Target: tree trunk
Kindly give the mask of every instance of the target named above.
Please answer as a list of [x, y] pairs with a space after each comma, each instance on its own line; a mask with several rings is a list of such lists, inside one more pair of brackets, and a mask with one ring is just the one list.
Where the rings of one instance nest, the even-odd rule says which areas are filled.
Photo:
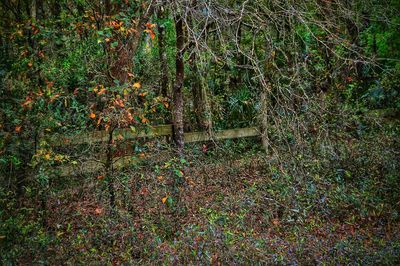
[[108, 181], [108, 187], [109, 193], [110, 207], [112, 211], [115, 209], [115, 196], [114, 181], [112, 176], [113, 156], [112, 152], [113, 138], [113, 133], [114, 129], [110, 129], [108, 138], [106, 156], [105, 168], [107, 181]]
[[[163, 25], [158, 24], [158, 38], [159, 56], [160, 62], [161, 82], [161, 95], [164, 97], [168, 97], [168, 86], [169, 82], [168, 73], [168, 67], [167, 56], [165, 46], [165, 29], [164, 25]], [[164, 18], [164, 14], [163, 7], [160, 7], [157, 15], [159, 19], [163, 19]]]
[[184, 52], [184, 41], [183, 22], [181, 17], [175, 18], [176, 40], [176, 77], [175, 84], [173, 90], [173, 118], [174, 140], [177, 148], [177, 152], [179, 156], [183, 155], [184, 146], [183, 113], [183, 93], [182, 91], [184, 79], [184, 60], [183, 56]]
[[[196, 120], [197, 128], [200, 130], [205, 131], [211, 134], [212, 124], [211, 114], [210, 109], [209, 103], [207, 97], [207, 87], [204, 81], [203, 75], [199, 69], [197, 62], [197, 51], [196, 47], [195, 36], [194, 36], [190, 43], [190, 53], [189, 64], [191, 72], [192, 84], [192, 91], [194, 111]], [[189, 26], [194, 30], [194, 25], [192, 16], [193, 15], [189, 14], [188, 19]], [[197, 5], [197, 1], [193, 0], [191, 4], [193, 11]]]
[[268, 105], [269, 105], [268, 101], [268, 97], [269, 93], [265, 89], [261, 92], [260, 99], [261, 104], [260, 115], [261, 132], [261, 136], [262, 144], [266, 153], [268, 153], [269, 149], [268, 127]]

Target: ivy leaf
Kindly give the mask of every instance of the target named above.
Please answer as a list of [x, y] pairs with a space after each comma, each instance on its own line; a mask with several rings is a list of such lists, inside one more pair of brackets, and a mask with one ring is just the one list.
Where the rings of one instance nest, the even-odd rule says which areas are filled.
[[111, 47], [114, 48], [118, 46], [118, 41], [113, 42], [111, 43]]

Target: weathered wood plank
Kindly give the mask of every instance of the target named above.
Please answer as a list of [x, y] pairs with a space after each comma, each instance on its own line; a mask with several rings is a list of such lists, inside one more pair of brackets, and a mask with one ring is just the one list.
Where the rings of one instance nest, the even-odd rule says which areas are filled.
[[[184, 134], [185, 142], [189, 143], [213, 140], [236, 139], [234, 138], [252, 137], [260, 135], [258, 128], [254, 127], [246, 128], [232, 129], [215, 132], [211, 135], [205, 132], [192, 132]], [[102, 171], [105, 159], [103, 160], [91, 160], [80, 162], [75, 165], [67, 165], [58, 167], [61, 176], [65, 176], [86, 174]], [[121, 135], [126, 139], [131, 139], [139, 137], [152, 137], [172, 135], [172, 125], [165, 125], [154, 127], [152, 131], [147, 133], [143, 132], [137, 134], [129, 130], [124, 130], [116, 131], [116, 136]], [[136, 164], [143, 159], [133, 156], [125, 156], [123, 157], [114, 158], [113, 168], [120, 169]], [[83, 141], [92, 137], [97, 137], [96, 141], [90, 140], [90, 143], [100, 142], [105, 140], [101, 134], [97, 135], [87, 135], [83, 138], [77, 139], [67, 144], [75, 144], [88, 143]], [[64, 145], [61, 141], [58, 146]]]
[[[211, 135], [205, 132], [194, 132], [184, 133], [185, 142], [189, 143], [194, 142], [214, 140], [219, 140], [237, 138], [257, 136], [259, 135], [259, 131], [255, 126], [250, 128], [231, 129], [215, 132]], [[106, 142], [108, 138], [107, 131], [95, 131], [85, 134], [81, 134], [74, 136], [53, 135], [50, 139], [50, 143], [55, 147], [67, 145], [92, 144], [103, 142]], [[150, 138], [162, 136], [172, 136], [172, 125], [161, 125], [152, 127], [146, 132], [145, 131], [135, 132], [130, 129], [118, 129], [114, 131], [114, 138], [118, 139], [121, 135], [125, 140], [129, 140], [137, 138], [149, 137]]]
[[[98, 161], [92, 160], [84, 161], [74, 165], [66, 165], [58, 167], [58, 169], [60, 172], [60, 176], [64, 177], [69, 176], [77, 175], [81, 175], [93, 173], [100, 172], [104, 170], [104, 163], [105, 159], [103, 160], [96, 160]], [[114, 158], [113, 169], [119, 170], [128, 166], [134, 165], [141, 161], [141, 159], [137, 157], [133, 156], [126, 156], [122, 157]]]
[[[81, 134], [70, 136], [61, 135], [57, 134], [50, 137], [49, 140], [52, 146], [56, 147], [68, 145], [93, 144], [104, 142], [108, 141], [108, 132], [104, 130], [100, 131], [94, 131], [89, 133]], [[128, 140], [137, 138], [165, 136], [172, 135], [172, 125], [160, 125], [158, 126], [150, 127], [147, 132], [143, 130], [139, 132], [135, 132], [130, 129], [118, 129], [113, 132], [113, 135], [116, 140], [120, 134], [123, 138]]]
[[249, 128], [232, 129], [215, 132], [213, 133], [215, 134], [210, 135], [206, 132], [195, 132], [185, 133], [184, 135], [186, 144], [187, 143], [204, 141], [215, 140], [231, 139], [238, 138], [249, 137], [258, 136], [259, 132], [258, 128], [254, 127]]

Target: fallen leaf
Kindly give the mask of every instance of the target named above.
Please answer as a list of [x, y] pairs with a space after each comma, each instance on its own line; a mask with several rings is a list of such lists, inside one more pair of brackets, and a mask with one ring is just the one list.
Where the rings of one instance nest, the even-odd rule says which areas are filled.
[[162, 203], [165, 204], [168, 198], [168, 196], [166, 196], [162, 198]]
[[149, 194], [149, 190], [145, 187], [143, 187], [140, 192], [141, 195], [145, 196]]
[[140, 82], [135, 82], [133, 85], [133, 87], [138, 89], [142, 87], [141, 86]]
[[91, 119], [95, 119], [96, 118], [96, 114], [95, 113], [91, 113], [90, 116]]
[[273, 219], [272, 222], [274, 225], [279, 225], [280, 223], [281, 222], [277, 219]]
[[22, 126], [16, 126], [15, 128], [15, 132], [19, 133], [21, 130]]
[[97, 126], [99, 126], [101, 122], [102, 118], [100, 116], [97, 122]]
[[164, 180], [164, 176], [160, 175], [161, 176], [157, 176], [157, 178], [159, 181], [163, 181]]
[[32, 99], [28, 96], [27, 98], [26, 96], [26, 100], [20, 105], [24, 107], [25, 107], [31, 104], [32, 103]]
[[55, 101], [54, 100], [59, 97], [60, 97], [60, 94], [55, 94], [57, 95], [53, 95], [50, 99], [50, 101], [51, 103]]
[[99, 90], [97, 94], [100, 95], [105, 94], [106, 90], [104, 87], [102, 88], [101, 88], [100, 92]]
[[102, 175], [100, 175], [96, 177], [98, 178], [96, 179], [100, 180], [104, 179], [104, 176]]
[[95, 211], [96, 214], [98, 215], [102, 214], [103, 210], [102, 208], [96, 208]]

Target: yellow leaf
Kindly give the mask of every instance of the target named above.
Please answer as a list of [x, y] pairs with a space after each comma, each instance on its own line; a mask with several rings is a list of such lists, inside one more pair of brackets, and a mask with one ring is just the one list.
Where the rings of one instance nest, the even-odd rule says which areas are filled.
[[164, 176], [161, 175], [156, 178], [160, 181], [163, 181], [164, 180]]
[[50, 160], [51, 157], [49, 153], [48, 153], [44, 156], [46, 160]]
[[164, 196], [166, 197], [162, 198], [162, 203], [166, 204], [164, 203], [167, 201], [168, 197], [169, 196]]
[[99, 90], [97, 94], [100, 95], [104, 94], [106, 91], [106, 90], [103, 86], [100, 91]]
[[133, 85], [133, 87], [138, 89], [142, 87], [141, 86], [140, 82], [135, 82]]

